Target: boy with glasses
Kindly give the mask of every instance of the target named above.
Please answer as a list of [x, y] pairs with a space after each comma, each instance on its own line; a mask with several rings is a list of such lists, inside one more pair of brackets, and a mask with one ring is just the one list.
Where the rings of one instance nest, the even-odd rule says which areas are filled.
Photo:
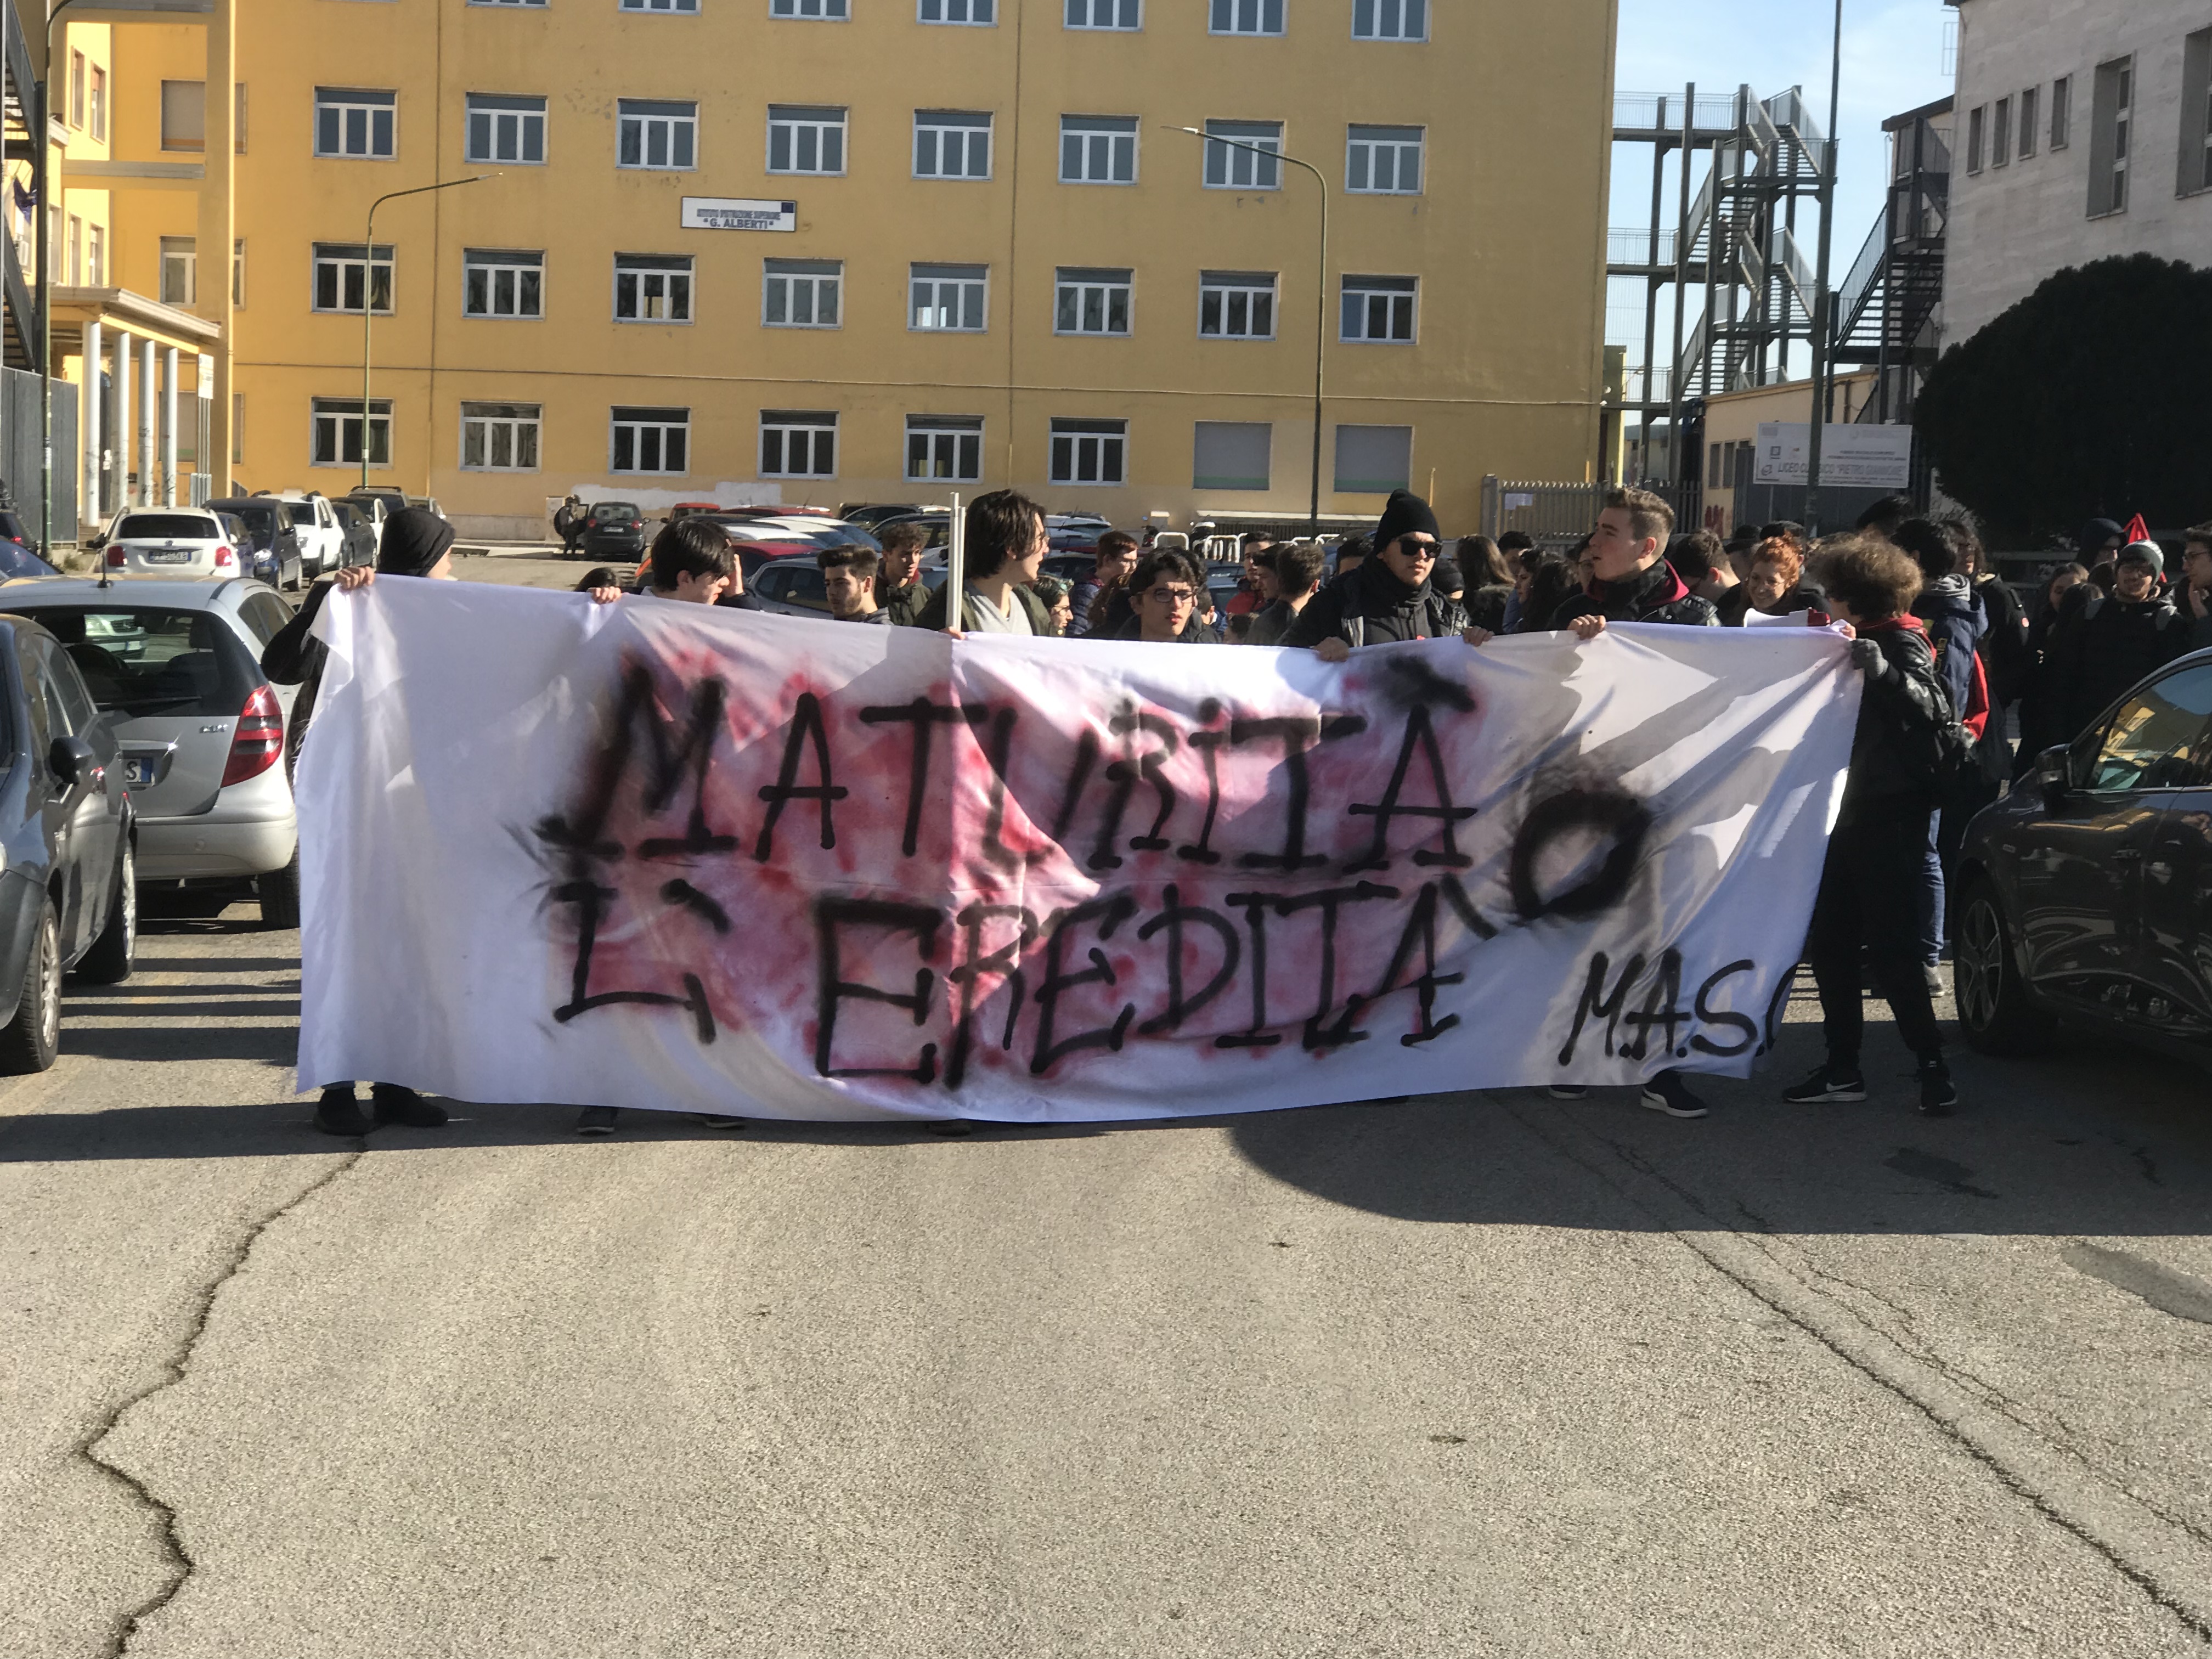
[[1220, 636], [1199, 619], [1198, 608], [1203, 582], [1191, 562], [1178, 550], [1156, 550], [1139, 560], [1127, 583], [1132, 617], [1112, 637], [1117, 640], [1153, 642], [1219, 643]]

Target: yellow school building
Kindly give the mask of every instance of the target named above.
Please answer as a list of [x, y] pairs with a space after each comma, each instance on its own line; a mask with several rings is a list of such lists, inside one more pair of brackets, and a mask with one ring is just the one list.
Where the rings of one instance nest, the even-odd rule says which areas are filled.
[[[1583, 479], [1598, 462], [1613, 0], [1466, 7], [1400, 0], [273, 0], [240, 16], [227, 0], [175, 16], [88, 9], [56, 27], [54, 69], [87, 90], [59, 114], [56, 362], [76, 381], [94, 356], [106, 398], [81, 436], [82, 516], [187, 486], [346, 490], [367, 480], [434, 497], [467, 534], [535, 536], [567, 492], [641, 503], [927, 501], [1007, 485], [1118, 521], [1304, 518], [1313, 471], [1316, 334], [1321, 351], [1320, 507], [1324, 516], [1371, 516], [1390, 487], [1433, 488], [1447, 527], [1473, 527], [1482, 477]], [[231, 248], [227, 283], [206, 250]]]

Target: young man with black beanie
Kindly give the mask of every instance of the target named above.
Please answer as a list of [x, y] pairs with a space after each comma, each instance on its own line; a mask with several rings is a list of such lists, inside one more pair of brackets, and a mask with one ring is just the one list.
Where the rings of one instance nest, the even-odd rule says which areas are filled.
[[1279, 642], [1285, 647], [1312, 647], [1323, 660], [1340, 663], [1358, 646], [1468, 634], [1468, 624], [1464, 608], [1437, 590], [1431, 580], [1441, 547], [1437, 521], [1427, 502], [1407, 489], [1391, 493], [1373, 538], [1374, 556], [1321, 589], [1289, 624]]

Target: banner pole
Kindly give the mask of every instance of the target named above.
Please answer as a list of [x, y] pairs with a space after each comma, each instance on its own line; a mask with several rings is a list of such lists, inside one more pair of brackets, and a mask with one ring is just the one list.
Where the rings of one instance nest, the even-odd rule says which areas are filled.
[[951, 496], [946, 584], [948, 595], [946, 627], [951, 629], [959, 629], [964, 620], [964, 602], [962, 590], [964, 580], [964, 523], [962, 514], [960, 496], [955, 492]]

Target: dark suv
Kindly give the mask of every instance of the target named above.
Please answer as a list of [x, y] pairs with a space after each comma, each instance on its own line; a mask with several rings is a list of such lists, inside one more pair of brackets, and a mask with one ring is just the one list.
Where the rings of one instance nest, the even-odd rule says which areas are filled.
[[74, 663], [47, 630], [23, 617], [0, 615], [0, 852], [6, 860], [0, 890], [0, 1073], [21, 1074], [50, 1068], [58, 1053], [61, 976], [73, 968], [82, 979], [107, 984], [126, 979], [132, 969], [137, 922], [133, 821], [112, 722], [97, 710]]
[[2039, 756], [2034, 774], [1972, 822], [1963, 847], [1954, 947], [1957, 1000], [1963, 1032], [1974, 1047], [1997, 1054], [2031, 1049], [2057, 1015], [2212, 1064], [2212, 652], [2198, 651], [2156, 672], [2125, 695], [2070, 744]]
[[234, 516], [244, 523], [252, 542], [249, 566], [239, 574], [253, 576], [274, 587], [297, 590], [305, 580], [303, 552], [297, 532], [283, 501], [271, 497], [233, 497], [210, 501], [205, 504], [209, 510]]
[[585, 556], [596, 559], [611, 557], [634, 561], [642, 557], [646, 543], [644, 518], [636, 505], [621, 501], [600, 501], [589, 504], [580, 544]]

